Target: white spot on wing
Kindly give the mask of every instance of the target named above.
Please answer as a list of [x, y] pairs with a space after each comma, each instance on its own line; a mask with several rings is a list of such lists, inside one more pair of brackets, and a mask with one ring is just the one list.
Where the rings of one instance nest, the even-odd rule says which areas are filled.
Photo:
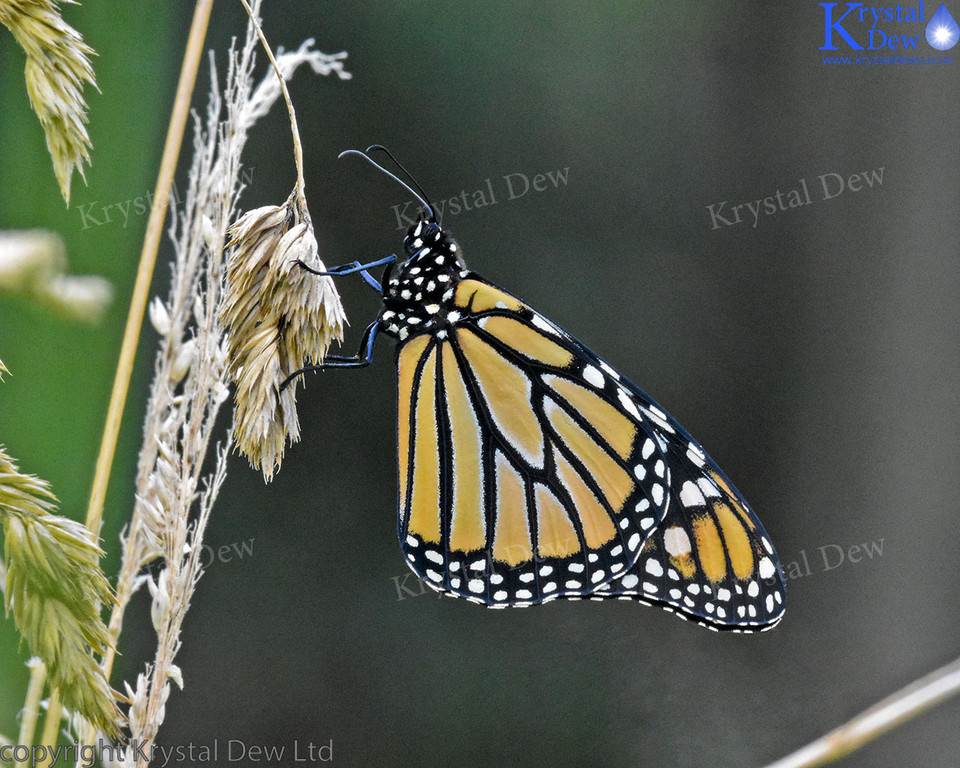
[[599, 370], [591, 365], [586, 365], [583, 371], [583, 376], [586, 381], [596, 387], [602, 388], [604, 384], [604, 380], [603, 376]]
[[620, 378], [619, 374], [610, 366], [604, 361], [600, 361], [601, 368], [609, 375], [618, 381]]
[[702, 477], [698, 479], [697, 484], [705, 497], [719, 497], [720, 493], [715, 484], [707, 477]]
[[550, 323], [539, 315], [534, 313], [531, 320], [532, 324], [538, 328], [554, 335], [558, 336], [559, 334], [556, 328]]
[[705, 456], [702, 450], [692, 442], [688, 443], [687, 456], [690, 461], [699, 467], [702, 467], [705, 463]]
[[686, 507], [690, 507], [703, 506], [705, 503], [705, 499], [698, 485], [691, 481], [686, 481], [683, 485], [680, 492], [680, 499], [682, 504]]
[[691, 542], [686, 532], [682, 527], [674, 526], [664, 531], [664, 545], [668, 554], [674, 557], [679, 557], [688, 554], [691, 550]]
[[618, 391], [618, 398], [625, 411], [639, 421], [641, 419], [641, 415], [632, 399], [625, 389], [620, 388]]
[[629, 573], [622, 578], [621, 583], [622, 587], [626, 589], [632, 589], [636, 586], [639, 581], [638, 577], [635, 574]]
[[662, 411], [651, 407], [649, 408], [645, 408], [644, 411], [648, 418], [667, 432], [671, 434], [675, 432], [674, 428], [670, 425]]
[[651, 489], [651, 493], [654, 503], [658, 506], [662, 504], [663, 500], [663, 495], [664, 491], [662, 486], [659, 484], [654, 484]]
[[775, 567], [769, 557], [764, 557], [759, 564], [759, 574], [762, 579], [767, 579], [773, 576], [776, 571]]

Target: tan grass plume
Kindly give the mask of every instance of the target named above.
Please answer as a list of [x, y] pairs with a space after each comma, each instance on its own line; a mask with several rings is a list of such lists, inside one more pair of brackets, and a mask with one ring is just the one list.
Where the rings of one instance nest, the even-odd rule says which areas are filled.
[[296, 379], [281, 391], [281, 385], [289, 375], [308, 364], [322, 360], [334, 338], [340, 342], [345, 318], [340, 300], [329, 277], [318, 277], [302, 269], [298, 261], [318, 271], [324, 270], [312, 225], [293, 193], [283, 206], [266, 206], [247, 212], [230, 229], [232, 252], [228, 266], [227, 289], [221, 319], [229, 329], [228, 342], [231, 374], [236, 382], [235, 403], [236, 442], [241, 453], [270, 480], [281, 462], [287, 441], [296, 442], [299, 438], [299, 423], [296, 411]]

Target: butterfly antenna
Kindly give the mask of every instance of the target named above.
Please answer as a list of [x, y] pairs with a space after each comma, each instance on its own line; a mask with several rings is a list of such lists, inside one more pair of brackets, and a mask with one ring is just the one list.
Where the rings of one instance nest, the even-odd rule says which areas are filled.
[[[396, 175], [379, 164], [364, 152], [352, 149], [343, 151], [338, 155], [338, 159], [351, 154], [359, 156], [363, 158], [383, 173], [394, 180], [406, 189], [418, 199], [430, 212], [432, 221], [436, 223], [438, 221], [436, 212], [433, 206], [428, 200], [425, 194], [419, 189], [419, 185], [411, 179], [418, 189], [415, 189]], [[397, 164], [409, 177], [409, 173], [398, 163]], [[374, 145], [370, 148], [378, 148], [385, 149], [378, 145]]]
[[[421, 186], [414, 177], [384, 145], [375, 144], [368, 147], [365, 152], [369, 153], [372, 151], [383, 151], [392, 161], [406, 176], [413, 185], [420, 193], [421, 198], [427, 201], [431, 212], [436, 211], [431, 203], [429, 203], [429, 199]], [[434, 216], [434, 222], [439, 223], [436, 216]]]

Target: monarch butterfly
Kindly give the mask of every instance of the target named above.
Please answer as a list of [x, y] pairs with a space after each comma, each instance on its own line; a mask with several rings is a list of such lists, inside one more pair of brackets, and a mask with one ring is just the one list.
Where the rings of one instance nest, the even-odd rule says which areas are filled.
[[[456, 241], [440, 225], [433, 207], [423, 195], [360, 151], [352, 150], [415, 194], [425, 208], [403, 238], [403, 259], [392, 256], [367, 264], [356, 262], [316, 274], [339, 275], [358, 273], [382, 295], [382, 310], [365, 332], [356, 357], [331, 356], [292, 375], [327, 367], [361, 367], [370, 363], [378, 332], [397, 339], [399, 504], [398, 535], [405, 560], [418, 577], [435, 590], [491, 607], [528, 606], [556, 599], [629, 599], [659, 606], [715, 630], [763, 631], [781, 620], [786, 602], [782, 569], [768, 535], [746, 501], [696, 441], [653, 400], [584, 345], [537, 311], [466, 267]], [[385, 264], [381, 285], [366, 270]]]

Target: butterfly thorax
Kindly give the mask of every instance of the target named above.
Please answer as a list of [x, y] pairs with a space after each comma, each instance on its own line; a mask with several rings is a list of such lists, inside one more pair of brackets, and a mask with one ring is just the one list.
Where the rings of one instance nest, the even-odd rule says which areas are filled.
[[404, 239], [404, 251], [406, 258], [386, 281], [383, 297], [383, 310], [380, 315], [381, 325], [384, 332], [402, 341], [417, 333], [434, 332], [451, 324], [452, 300], [456, 283], [460, 280], [464, 266], [457, 243], [435, 223], [421, 219], [410, 227]]

